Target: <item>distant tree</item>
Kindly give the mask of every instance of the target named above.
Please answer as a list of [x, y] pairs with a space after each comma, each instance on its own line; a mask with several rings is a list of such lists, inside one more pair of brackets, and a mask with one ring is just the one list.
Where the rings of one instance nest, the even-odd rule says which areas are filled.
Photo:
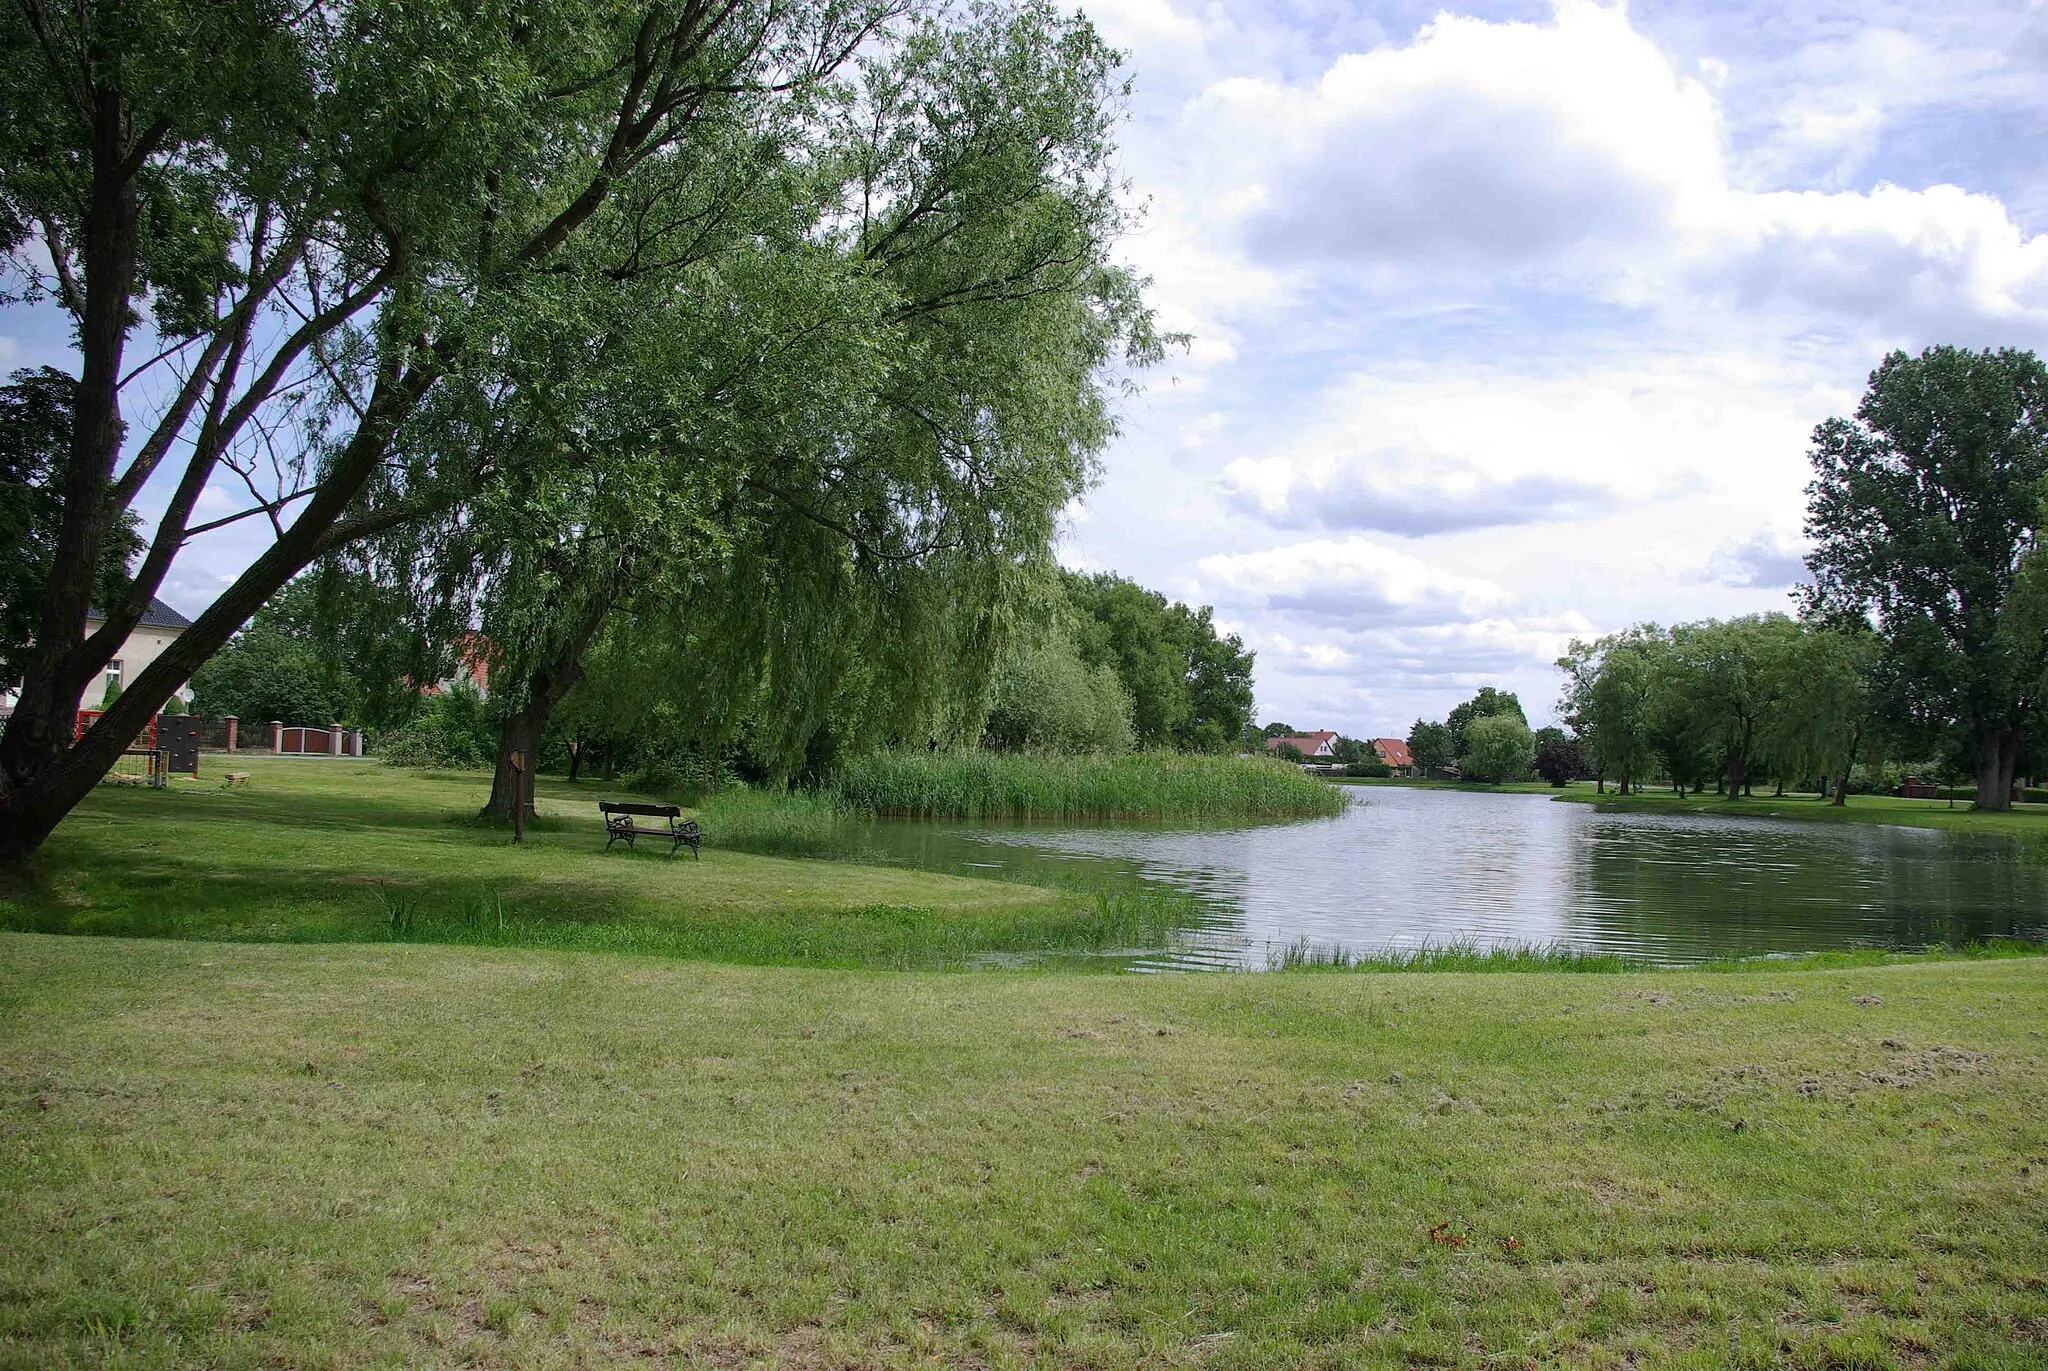
[[1515, 694], [1501, 691], [1492, 686], [1482, 686], [1473, 698], [1452, 709], [1446, 720], [1456, 750], [1461, 753], [1464, 749], [1466, 729], [1477, 718], [1509, 715], [1527, 725], [1526, 716]]
[[232, 715], [249, 723], [279, 721], [289, 724], [316, 725], [359, 721], [356, 681], [339, 660], [333, 640], [317, 615], [313, 585], [308, 577], [290, 583], [252, 618], [249, 625], [194, 673], [192, 683], [194, 712], [217, 716]]
[[1536, 746], [1533, 767], [1551, 786], [1562, 788], [1585, 772], [1586, 768], [1584, 758], [1576, 741], [1563, 736], [1561, 730], [1546, 729], [1538, 732], [1552, 732], [1558, 736], [1540, 738]]
[[1832, 418], [1814, 430], [1806, 530], [1816, 545], [1806, 560], [1814, 576], [1808, 607], [1823, 614], [1869, 615], [1883, 647], [1878, 679], [1890, 684], [1884, 706], [1895, 721], [1929, 722], [1961, 739], [1974, 759], [1978, 808], [2006, 810], [2030, 719], [2043, 703], [2043, 639], [2006, 623], [2011, 594], [2043, 524], [2042, 483], [2048, 476], [2048, 370], [2032, 352], [1934, 347], [1916, 357], [1894, 351], [1876, 369], [1853, 419]]
[[1282, 743], [1273, 749], [1273, 755], [1283, 760], [1296, 763], [1302, 763], [1305, 759], [1301, 751], [1294, 744], [1290, 743]]
[[1132, 699], [1115, 672], [1106, 665], [1091, 667], [1082, 662], [1070, 638], [1056, 629], [1017, 649], [998, 674], [995, 700], [985, 728], [985, 741], [1003, 749], [1082, 753], [1128, 752], [1135, 744]]
[[1332, 756], [1335, 761], [1347, 764], [1355, 762], [1364, 756], [1373, 755], [1369, 744], [1363, 743], [1359, 740], [1340, 735], [1332, 741]]
[[1460, 757], [1461, 772], [1469, 778], [1495, 783], [1520, 779], [1528, 773], [1535, 756], [1535, 745], [1532, 733], [1517, 711], [1482, 715], [1471, 719], [1465, 730], [1465, 748]]
[[1392, 768], [1372, 749], [1368, 748], [1359, 753], [1356, 759], [1346, 764], [1344, 768], [1344, 774], [1355, 777], [1370, 778], [1384, 778], [1393, 775]]
[[1768, 743], [1780, 730], [1794, 692], [1801, 628], [1786, 615], [1772, 614], [1676, 626], [1671, 632], [1669, 711], [1682, 713], [1719, 758], [1729, 798], [1739, 798], [1768, 754]]
[[1079, 614], [1076, 640], [1084, 663], [1113, 668], [1132, 698], [1139, 745], [1146, 747], [1171, 747], [1189, 751], [1224, 751], [1236, 743], [1251, 716], [1253, 657], [1237, 635], [1219, 635], [1209, 607], [1191, 608], [1114, 574], [1087, 576], [1069, 572], [1064, 581], [1068, 597]]
[[1418, 719], [1412, 727], [1407, 742], [1411, 756], [1418, 769], [1426, 776], [1444, 774], [1457, 764], [1457, 749], [1451, 732], [1446, 724], [1428, 722]]
[[1262, 731], [1264, 737], [1269, 738], [1281, 736], [1298, 736], [1298, 730], [1291, 724], [1280, 722], [1272, 722], [1265, 725]]

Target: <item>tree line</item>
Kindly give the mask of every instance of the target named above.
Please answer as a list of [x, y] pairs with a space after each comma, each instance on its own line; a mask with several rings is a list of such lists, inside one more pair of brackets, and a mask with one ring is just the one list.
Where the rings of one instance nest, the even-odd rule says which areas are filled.
[[1651, 623], [1571, 647], [1558, 664], [1567, 677], [1561, 708], [1596, 773], [1627, 791], [1648, 782], [1741, 795], [1757, 782], [1819, 784], [1841, 803], [1858, 760], [1889, 757], [1973, 780], [1977, 808], [2007, 810], [2018, 778], [2048, 764], [2048, 733], [2040, 707], [2048, 691], [2048, 550], [2039, 541], [2048, 494], [2048, 371], [2032, 352], [1936, 347], [1883, 359], [1853, 417], [1829, 419], [1814, 431], [1806, 524], [1812, 581], [1797, 594], [1797, 615], [1770, 614], [1659, 627]]

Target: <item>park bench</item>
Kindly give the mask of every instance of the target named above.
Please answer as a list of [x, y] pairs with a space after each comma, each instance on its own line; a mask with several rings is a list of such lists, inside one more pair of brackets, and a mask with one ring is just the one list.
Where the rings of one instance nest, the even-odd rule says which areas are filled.
[[[670, 841], [669, 859], [682, 847], [688, 845], [695, 859], [701, 860], [701, 831], [695, 819], [683, 820], [680, 806], [600, 801], [598, 807], [603, 815], [607, 833], [606, 852], [617, 841], [625, 841], [631, 850], [637, 837]], [[657, 818], [666, 820], [666, 827], [636, 825], [636, 818]]]

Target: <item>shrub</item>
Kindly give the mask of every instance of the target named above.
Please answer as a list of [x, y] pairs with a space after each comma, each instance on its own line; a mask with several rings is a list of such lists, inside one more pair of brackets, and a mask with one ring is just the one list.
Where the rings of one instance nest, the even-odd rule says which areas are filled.
[[1344, 774], [1349, 777], [1372, 778], [1386, 778], [1393, 774], [1391, 767], [1375, 753], [1362, 753], [1358, 759], [1347, 764], [1344, 768]]

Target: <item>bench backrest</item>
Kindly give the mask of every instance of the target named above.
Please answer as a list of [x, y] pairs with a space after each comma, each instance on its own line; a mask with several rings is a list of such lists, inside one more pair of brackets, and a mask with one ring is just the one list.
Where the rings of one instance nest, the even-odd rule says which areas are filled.
[[679, 818], [682, 813], [681, 807], [674, 805], [614, 802], [600, 801], [598, 807], [602, 813], [672, 818]]

